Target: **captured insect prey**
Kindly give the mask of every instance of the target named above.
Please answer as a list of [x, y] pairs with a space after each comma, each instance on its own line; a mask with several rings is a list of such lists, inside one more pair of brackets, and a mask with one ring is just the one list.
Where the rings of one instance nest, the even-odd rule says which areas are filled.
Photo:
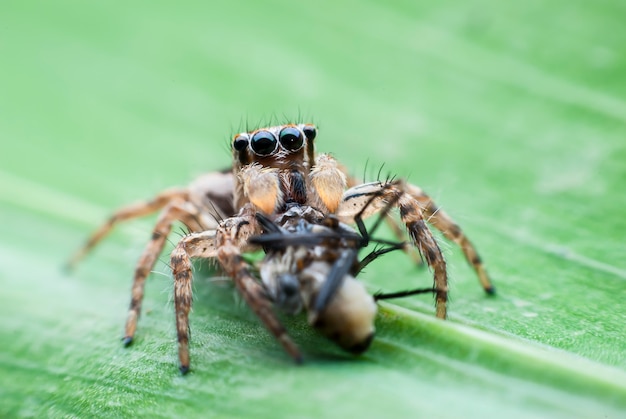
[[[163, 249], [175, 223], [183, 223], [190, 232], [179, 240], [170, 257], [174, 280], [174, 300], [180, 371], [184, 374], [190, 370], [190, 339], [189, 316], [192, 303], [192, 259], [214, 259], [231, 279], [246, 303], [294, 360], [302, 362], [302, 354], [277, 317], [273, 308], [292, 314], [304, 311], [311, 326], [349, 352], [360, 353], [368, 348], [373, 339], [377, 300], [396, 298], [425, 293], [435, 294], [435, 315], [443, 320], [447, 317], [448, 285], [446, 261], [427, 223], [459, 246], [487, 295], [496, 292], [476, 250], [457, 224], [418, 187], [399, 180], [392, 180], [358, 183], [348, 175], [346, 169], [328, 154], [316, 154], [314, 145], [318, 130], [313, 124], [285, 124], [236, 134], [232, 141], [232, 165], [231, 169], [204, 174], [186, 187], [165, 190], [150, 200], [119, 208], [70, 259], [69, 266], [73, 267], [103, 239], [119, 222], [159, 212], [152, 234], [135, 268], [130, 303], [123, 338], [124, 345], [132, 344], [141, 310], [146, 279]], [[415, 249], [434, 273], [433, 285], [399, 292], [370, 294], [356, 277], [363, 268], [385, 254], [397, 250], [410, 253]], [[373, 235], [384, 221], [397, 237], [396, 241], [378, 239]], [[266, 253], [256, 267], [246, 261], [245, 254], [260, 249]], [[378, 214], [368, 232], [363, 220]], [[359, 253], [372, 242], [375, 248], [361, 258]], [[403, 230], [391, 213], [397, 209]]]
[[263, 234], [249, 238], [251, 243], [262, 245], [266, 253], [260, 268], [260, 277], [270, 298], [278, 308], [290, 314], [295, 314], [305, 309], [309, 324], [350, 352], [359, 353], [367, 349], [374, 335], [374, 319], [376, 307], [373, 297], [369, 295], [362, 284], [354, 279], [353, 273], [358, 264], [357, 249], [362, 241], [361, 236], [347, 226], [336, 224], [337, 229], [326, 225], [323, 214], [311, 207], [295, 205], [277, 219], [275, 224], [263, 214], [257, 213], [256, 218], [263, 227]]
[[[362, 230], [363, 236], [331, 215], [324, 215], [311, 207], [294, 204], [273, 221], [260, 212], [255, 215], [263, 230], [262, 235], [250, 237], [250, 243], [261, 245], [266, 253], [260, 269], [260, 276], [270, 298], [278, 308], [289, 314], [296, 314], [304, 308], [307, 314], [309, 324], [347, 351], [360, 354], [369, 347], [374, 335], [374, 317], [376, 313], [375, 297], [368, 294], [365, 288], [355, 277], [365, 266], [378, 257], [391, 251], [404, 249], [405, 242], [393, 243], [372, 238], [373, 231]], [[358, 252], [370, 242], [385, 243], [388, 247], [376, 249], [362, 260], [358, 260]], [[408, 295], [437, 292], [431, 287], [417, 290], [403, 291]], [[362, 223], [361, 214], [366, 210], [367, 205], [354, 217], [358, 224]], [[380, 214], [379, 219], [387, 215], [385, 211]], [[378, 297], [393, 298], [380, 293]]]

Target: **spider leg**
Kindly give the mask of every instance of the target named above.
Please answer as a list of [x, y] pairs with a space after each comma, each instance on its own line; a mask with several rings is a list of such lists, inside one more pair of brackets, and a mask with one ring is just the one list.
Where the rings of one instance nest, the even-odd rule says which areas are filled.
[[188, 191], [181, 189], [170, 189], [160, 193], [150, 201], [133, 204], [123, 207], [118, 210], [102, 225], [95, 231], [92, 234], [84, 245], [76, 251], [67, 264], [67, 269], [73, 269], [79, 261], [91, 251], [104, 237], [108, 235], [117, 223], [128, 220], [148, 215], [157, 211], [164, 207], [169, 203], [176, 200], [188, 200]]
[[[367, 199], [363, 202], [360, 210], [354, 215], [353, 219], [363, 239], [362, 247], [367, 246], [372, 238], [372, 236], [389, 214], [392, 207], [396, 206], [401, 194], [388, 194], [388, 191], [394, 187], [392, 183], [386, 184], [370, 184], [375, 188], [368, 193], [364, 193], [363, 197]], [[376, 212], [380, 213], [377, 219], [368, 231], [364, 223], [364, 218]], [[384, 242], [382, 239], [377, 242]], [[373, 211], [370, 207], [374, 207]], [[388, 196], [385, 196], [386, 192]]]
[[146, 279], [152, 270], [165, 245], [166, 240], [172, 230], [172, 226], [175, 221], [182, 221], [191, 231], [200, 231], [205, 229], [199, 221], [198, 211], [193, 205], [179, 201], [170, 203], [161, 213], [153, 230], [152, 235], [137, 263], [134, 274], [133, 283], [131, 290], [131, 300], [128, 313], [123, 341], [124, 345], [127, 346], [131, 344], [136, 331], [137, 323], [140, 315]]
[[[405, 235], [404, 231], [396, 220], [390, 213], [385, 216], [385, 221], [388, 226], [391, 230], [396, 239], [400, 242], [404, 243], [404, 247], [397, 247], [404, 251], [412, 260], [415, 264], [419, 266], [423, 266], [423, 260], [420, 255], [416, 248], [409, 243], [405, 241]], [[396, 250], [395, 248], [392, 250]]]
[[[374, 182], [354, 187], [345, 192], [340, 206], [337, 212], [338, 217], [345, 222], [356, 222], [362, 235], [363, 224], [362, 219], [374, 214], [388, 211], [390, 204], [400, 208], [400, 216], [407, 229], [413, 243], [434, 273], [434, 287], [436, 291], [436, 315], [440, 318], [446, 318], [447, 312], [447, 296], [448, 290], [446, 265], [442, 253], [431, 232], [426, 225], [419, 203], [414, 197], [404, 191], [402, 183], [398, 182]], [[379, 223], [379, 218], [371, 229], [374, 230]]]
[[280, 343], [288, 354], [293, 358], [296, 363], [302, 363], [303, 359], [300, 351], [296, 344], [292, 341], [287, 332], [272, 309], [272, 303], [264, 287], [250, 274], [248, 265], [237, 251], [237, 247], [225, 246], [220, 246], [218, 253], [218, 258], [222, 264], [234, 281], [237, 288], [246, 302], [270, 332]]
[[411, 195], [401, 192], [402, 195], [398, 201], [398, 205], [400, 209], [401, 219], [407, 227], [409, 234], [413, 242], [418, 249], [428, 265], [434, 272], [434, 287], [436, 290], [436, 316], [443, 319], [447, 318], [448, 282], [447, 277], [446, 264], [441, 251], [432, 233], [428, 228], [424, 220], [421, 208], [418, 203]]
[[204, 227], [196, 231], [205, 230], [216, 226], [215, 218], [233, 215], [234, 211], [232, 207], [233, 199], [233, 175], [229, 171], [207, 173], [197, 178], [186, 188], [172, 188], [161, 192], [149, 201], [141, 202], [122, 207], [112, 214], [106, 222], [93, 232], [84, 245], [76, 251], [66, 264], [67, 269], [73, 269], [80, 260], [84, 257], [104, 238], [108, 235], [115, 226], [120, 222], [149, 215], [176, 201], [181, 202], [189, 202], [196, 206], [201, 212], [200, 220]]
[[215, 258], [217, 255], [215, 244], [216, 230], [209, 230], [204, 232], [190, 234], [181, 239], [171, 254], [171, 262], [174, 279], [174, 296], [179, 353], [180, 369], [183, 374], [187, 373], [189, 369], [189, 323], [188, 318], [192, 303], [192, 270], [191, 257]]
[[[376, 240], [372, 236], [378, 228], [383, 219], [386, 221], [390, 220], [389, 211], [397, 202], [399, 196], [392, 197], [380, 211], [379, 217], [369, 231], [367, 229], [363, 221], [364, 214], [368, 207], [373, 204], [376, 200], [381, 198], [385, 189], [381, 189], [378, 194], [374, 193], [369, 198], [364, 204], [360, 211], [354, 216], [354, 220], [362, 237], [362, 242], [359, 244], [361, 249], [367, 246], [371, 240], [383, 244], [387, 244], [389, 247], [377, 247], [373, 250], [357, 264], [352, 273], [355, 277], [359, 273], [370, 263], [379, 257], [394, 250], [402, 250], [406, 251], [407, 247], [413, 248], [410, 243], [405, 241], [397, 242], [389, 242], [385, 240]], [[396, 224], [392, 224], [397, 228], [399, 228]]]
[[495, 294], [495, 288], [488, 275], [481, 259], [476, 249], [458, 225], [454, 222], [450, 216], [434, 203], [434, 201], [418, 187], [413, 185], [406, 185], [406, 191], [414, 198], [418, 201], [429, 223], [442, 233], [447, 239], [452, 241], [460, 247], [467, 261], [474, 269], [483, 288], [487, 294], [491, 295]]
[[250, 267], [242, 257], [242, 252], [249, 247], [249, 237], [259, 233], [253, 210], [247, 205], [237, 216], [224, 220], [215, 232], [192, 233], [181, 240], [172, 253], [171, 260], [175, 283], [174, 294], [179, 353], [180, 369], [183, 374], [188, 373], [190, 364], [189, 347], [189, 313], [192, 302], [192, 271], [191, 258], [197, 257], [208, 258], [216, 257], [226, 272], [233, 280], [238, 290], [253, 311], [297, 363], [303, 361], [298, 347], [293, 343], [272, 309], [272, 303], [263, 287], [250, 273]]
[[241, 256], [242, 250], [249, 246], [250, 238], [260, 232], [253, 210], [249, 207], [244, 207], [237, 218], [231, 218], [231, 223], [225, 223], [218, 230], [218, 236], [216, 240], [218, 248], [217, 257], [221, 265], [232, 279], [246, 302], [270, 332], [278, 340], [289, 355], [298, 363], [302, 363], [302, 356], [298, 347], [293, 343], [286, 330], [277, 317], [272, 308], [272, 302], [265, 289], [250, 273], [250, 267]]
[[185, 224], [190, 231], [202, 231], [216, 228], [218, 218], [225, 214], [232, 214], [232, 193], [233, 175], [227, 172], [211, 172], [198, 177], [185, 189], [171, 189], [161, 192], [152, 200], [122, 207], [111, 216], [108, 221], [94, 232], [83, 247], [78, 250], [69, 261], [68, 268], [72, 268], [112, 230], [117, 223], [150, 214], [162, 210], [153, 229], [151, 239], [146, 245], [135, 267], [130, 304], [123, 340], [125, 346], [131, 344], [135, 333], [143, 299], [146, 278], [150, 273], [163, 249], [174, 222], [179, 221]]
[[[405, 246], [401, 248], [413, 261], [416, 265], [421, 266], [423, 265], [423, 260], [421, 256], [414, 246], [407, 242], [405, 242], [405, 232], [398, 222], [391, 214], [387, 213], [384, 220], [392, 232], [398, 242], [404, 242]], [[347, 187], [352, 188], [363, 183], [354, 177], [347, 174], [347, 169], [343, 166], [338, 166], [343, 170], [347, 177]]]

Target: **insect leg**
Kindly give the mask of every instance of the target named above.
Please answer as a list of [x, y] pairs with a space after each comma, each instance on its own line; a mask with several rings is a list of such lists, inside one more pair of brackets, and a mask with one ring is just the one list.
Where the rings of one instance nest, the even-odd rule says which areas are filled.
[[361, 260], [352, 275], [356, 276], [368, 265], [376, 259], [381, 256], [387, 253], [397, 250], [404, 250], [407, 246], [407, 242], [401, 242], [394, 245], [387, 247], [378, 247], [373, 250]]
[[392, 299], [399, 298], [421, 294], [430, 293], [436, 293], [438, 289], [434, 288], [418, 288], [418, 289], [389, 293], [376, 292], [373, 296], [375, 301], [387, 299]]
[[[384, 220], [392, 232], [398, 242], [405, 242], [406, 236], [404, 229], [400, 226], [398, 222], [391, 214], [387, 213]], [[407, 242], [405, 247], [401, 249], [413, 260], [416, 265], [424, 265], [421, 257], [414, 247]], [[351, 176], [347, 176], [347, 185], [351, 188], [361, 184], [359, 180]], [[341, 165], [340, 167], [345, 170]], [[372, 183], [378, 183], [377, 181]], [[390, 184], [392, 182], [386, 182]], [[345, 198], [348, 195], [344, 195]]]
[[345, 249], [340, 254], [333, 264], [326, 280], [323, 284], [318, 293], [314, 304], [311, 316], [316, 317], [318, 313], [324, 310], [337, 291], [341, 286], [346, 275], [350, 271], [356, 256], [356, 251], [353, 249]]
[[[436, 315], [440, 318], [446, 318], [447, 312], [447, 294], [448, 290], [446, 264], [440, 249], [426, 224], [418, 201], [413, 197], [404, 191], [402, 183], [396, 181], [384, 183], [380, 182], [374, 182], [357, 186], [348, 190], [344, 195], [338, 214], [341, 220], [354, 220], [362, 234], [364, 227], [361, 219], [373, 214], [388, 211], [390, 205], [398, 206], [400, 210], [400, 216], [408, 231], [412, 241], [434, 272], [434, 287], [436, 291]], [[380, 217], [371, 229], [374, 230], [380, 221]]]

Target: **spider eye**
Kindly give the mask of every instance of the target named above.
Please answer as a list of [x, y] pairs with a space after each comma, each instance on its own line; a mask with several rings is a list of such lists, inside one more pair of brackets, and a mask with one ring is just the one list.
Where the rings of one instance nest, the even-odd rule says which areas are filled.
[[312, 141], [314, 140], [317, 134], [317, 131], [314, 125], [305, 125], [302, 129], [307, 139], [307, 140]]
[[258, 155], [265, 156], [269, 155], [276, 150], [277, 146], [277, 141], [273, 134], [267, 131], [259, 131], [252, 136], [251, 143], [252, 150]]
[[239, 136], [234, 139], [233, 146], [233, 148], [237, 151], [241, 151], [247, 147], [248, 143], [248, 138], [247, 138], [243, 136]]
[[303, 138], [301, 132], [297, 128], [293, 127], [287, 127], [282, 129], [279, 135], [280, 143], [286, 150], [293, 151], [297, 150], [301, 148], [303, 144]]

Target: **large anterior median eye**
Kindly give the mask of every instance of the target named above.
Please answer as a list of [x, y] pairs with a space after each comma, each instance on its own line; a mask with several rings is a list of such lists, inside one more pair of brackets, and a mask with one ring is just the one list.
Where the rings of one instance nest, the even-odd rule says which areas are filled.
[[277, 145], [277, 141], [273, 134], [268, 131], [258, 131], [252, 136], [251, 143], [251, 147], [254, 152], [258, 155], [262, 156], [266, 156], [272, 154], [276, 149]]
[[294, 127], [285, 127], [280, 131], [279, 138], [281, 144], [286, 150], [293, 151], [297, 150], [301, 148], [303, 144], [303, 138], [302, 134], [300, 130]]

